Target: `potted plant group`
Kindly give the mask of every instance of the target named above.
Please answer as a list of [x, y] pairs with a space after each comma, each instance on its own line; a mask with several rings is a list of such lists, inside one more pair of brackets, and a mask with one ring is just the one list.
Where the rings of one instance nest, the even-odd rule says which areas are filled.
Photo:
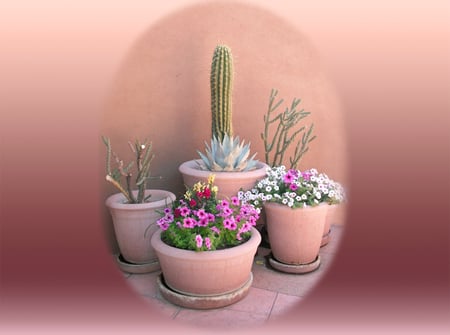
[[329, 203], [341, 201], [342, 193], [336, 192], [334, 183], [325, 173], [320, 173], [315, 169], [301, 171], [296, 169], [288, 169], [282, 165], [268, 169], [267, 177], [260, 181], [252, 190], [239, 193], [239, 199], [246, 203], [251, 203], [257, 206], [264, 206], [266, 217], [266, 222], [271, 249], [273, 257], [269, 260], [271, 265], [280, 271], [292, 273], [303, 273], [310, 272], [318, 268], [320, 264], [319, 254]]
[[[150, 173], [150, 164], [153, 158], [151, 142], [146, 141], [142, 143], [137, 140], [133, 143], [129, 142], [130, 147], [135, 156], [135, 160], [126, 165], [112, 150], [110, 139], [103, 136], [103, 141], [106, 146], [106, 180], [121, 192], [114, 194], [107, 198], [105, 203], [108, 208], [112, 218], [114, 230], [120, 252], [117, 257], [117, 261], [122, 270], [135, 273], [151, 272], [159, 269], [159, 262], [150, 242], [151, 235], [158, 229], [156, 222], [159, 217], [158, 211], [172, 203], [175, 199], [175, 195], [169, 191], [156, 189], [147, 189], [148, 182], [151, 178]], [[134, 166], [136, 171], [135, 179], [132, 172]], [[114, 162], [116, 167], [111, 167]]]
[[268, 166], [264, 163], [254, 159], [256, 154], [250, 156], [250, 144], [244, 142], [237, 136], [233, 137], [232, 118], [233, 59], [230, 48], [224, 45], [218, 45], [215, 49], [213, 54], [210, 74], [211, 106], [212, 125], [211, 129], [212, 135], [210, 144], [206, 143], [205, 153], [198, 151], [200, 158], [182, 163], [179, 168], [186, 186], [192, 187], [199, 179], [205, 182], [212, 171], [216, 176], [215, 181], [219, 188], [219, 197], [232, 198], [241, 188], [246, 190], [252, 188], [258, 180], [265, 176], [265, 171]]
[[162, 274], [159, 279], [159, 287], [162, 294], [167, 300], [184, 307], [199, 309], [207, 309], [221, 307], [231, 304], [245, 297], [251, 285], [253, 278], [251, 270], [254, 257], [261, 239], [260, 234], [254, 227], [259, 216], [259, 210], [249, 203], [243, 203], [236, 196], [229, 199], [219, 199], [217, 196], [219, 189], [214, 183], [214, 175], [210, 175], [207, 182], [200, 181], [194, 184], [192, 188], [187, 188], [186, 193], [169, 207], [165, 208], [157, 223], [161, 229], [152, 236], [151, 243], [156, 252], [160, 262]]

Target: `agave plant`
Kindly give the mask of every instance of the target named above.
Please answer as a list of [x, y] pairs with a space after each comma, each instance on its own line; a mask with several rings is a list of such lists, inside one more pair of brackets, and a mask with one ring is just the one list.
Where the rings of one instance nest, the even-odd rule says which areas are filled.
[[199, 151], [198, 152], [202, 160], [199, 162], [201, 169], [213, 171], [217, 172], [222, 171], [226, 172], [237, 171], [248, 171], [256, 168], [257, 160], [253, 159], [256, 154], [249, 158], [250, 149], [250, 145], [240, 141], [239, 137], [231, 137], [225, 134], [222, 141], [215, 137], [211, 141], [211, 147], [206, 142], [206, 154], [204, 154]]

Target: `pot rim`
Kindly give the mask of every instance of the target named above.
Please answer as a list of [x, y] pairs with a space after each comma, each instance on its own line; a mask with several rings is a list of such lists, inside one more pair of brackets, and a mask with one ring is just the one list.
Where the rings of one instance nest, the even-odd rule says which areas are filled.
[[262, 205], [265, 207], [268, 205], [270, 207], [272, 206], [276, 208], [284, 208], [294, 210], [311, 211], [327, 206], [332, 206], [327, 203], [321, 203], [316, 206], [308, 206], [304, 207], [292, 208], [286, 205], [278, 203], [278, 202], [271, 201], [267, 201]]
[[190, 175], [194, 174], [203, 177], [207, 178], [210, 174], [215, 174], [217, 179], [219, 177], [227, 177], [238, 178], [239, 173], [247, 177], [252, 176], [258, 177], [266, 174], [266, 170], [269, 166], [265, 163], [260, 161], [257, 162], [257, 168], [253, 170], [247, 171], [237, 171], [233, 172], [225, 171], [216, 171], [202, 170], [198, 168], [198, 163], [196, 162], [201, 162], [201, 159], [194, 159], [182, 163], [179, 167], [179, 172], [183, 174], [190, 174]]
[[[138, 204], [131, 204], [124, 202], [126, 198], [122, 193], [116, 193], [110, 196], [106, 199], [105, 204], [107, 207], [112, 208], [126, 210], [134, 210], [152, 208], [156, 207], [160, 207], [164, 205], [170, 205], [171, 202], [175, 201], [176, 197], [173, 193], [167, 190], [155, 189], [149, 189], [145, 190], [145, 195], [152, 194], [166, 196], [162, 199], [156, 200]], [[134, 190], [132, 194], [137, 194], [138, 190]]]
[[187, 250], [174, 247], [167, 244], [162, 241], [161, 237], [162, 230], [158, 229], [153, 235], [151, 239], [151, 244], [156, 251], [165, 254], [170, 253], [177, 257], [179, 255], [191, 261], [195, 261], [202, 262], [206, 260], [210, 260], [221, 259], [225, 256], [230, 257], [241, 255], [246, 252], [249, 252], [258, 247], [261, 241], [261, 236], [258, 230], [254, 226], [251, 229], [252, 234], [249, 240], [242, 244], [230, 248], [210, 251], [199, 251]]

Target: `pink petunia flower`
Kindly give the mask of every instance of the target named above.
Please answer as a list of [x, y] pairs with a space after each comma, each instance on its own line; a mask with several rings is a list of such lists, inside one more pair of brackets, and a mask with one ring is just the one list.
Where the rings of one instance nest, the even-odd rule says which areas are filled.
[[290, 170], [284, 175], [283, 179], [284, 183], [288, 184], [292, 183], [295, 179], [296, 177], [295, 173], [292, 172], [292, 170]]
[[199, 209], [196, 213], [197, 217], [200, 219], [208, 218], [206, 217], [208, 216], [205, 210], [203, 209]]
[[311, 177], [312, 174], [310, 172], [306, 171], [301, 173], [302, 174], [302, 178], [306, 181], [309, 181]]
[[183, 227], [188, 228], [193, 228], [195, 227], [197, 223], [195, 219], [187, 217], [188, 218], [183, 219]]
[[191, 212], [189, 208], [185, 206], [180, 208], [179, 207], [180, 213], [180, 215], [184, 217], [187, 217], [190, 213]]
[[209, 251], [211, 248], [211, 241], [209, 237], [206, 237], [205, 240], [205, 245]]
[[221, 215], [224, 217], [228, 217], [233, 214], [233, 212], [231, 208], [227, 207], [223, 207], [221, 211]]
[[239, 206], [240, 202], [238, 197], [234, 196], [231, 198], [231, 201], [232, 205], [237, 206]]
[[211, 227], [210, 229], [217, 234], [220, 234], [220, 229], [219, 229], [215, 226]]
[[202, 239], [201, 235], [197, 234], [195, 238], [196, 242], [196, 244], [197, 248], [201, 248], [203, 244], [203, 237]]
[[206, 218], [201, 218], [201, 219], [197, 221], [197, 225], [201, 227], [205, 227], [208, 226], [209, 222], [207, 218], [205, 217]]

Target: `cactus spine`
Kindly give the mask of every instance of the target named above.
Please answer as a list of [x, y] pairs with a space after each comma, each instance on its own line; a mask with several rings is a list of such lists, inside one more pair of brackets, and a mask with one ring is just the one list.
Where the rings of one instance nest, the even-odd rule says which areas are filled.
[[211, 92], [212, 131], [212, 137], [222, 141], [226, 133], [229, 137], [233, 137], [232, 124], [232, 99], [233, 73], [233, 61], [230, 48], [224, 45], [219, 45], [215, 48], [212, 60], [210, 80]]

